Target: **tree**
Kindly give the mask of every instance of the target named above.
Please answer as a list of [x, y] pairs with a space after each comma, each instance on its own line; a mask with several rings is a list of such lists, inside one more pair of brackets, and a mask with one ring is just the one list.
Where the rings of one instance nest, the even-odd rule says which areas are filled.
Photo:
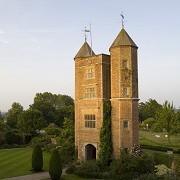
[[162, 107], [158, 110], [156, 115], [157, 123], [161, 125], [163, 129], [164, 128], [167, 131], [168, 135], [168, 141], [170, 144], [170, 134], [173, 129], [173, 127], [176, 121], [176, 116], [175, 109], [172, 102], [172, 104], [171, 104], [167, 101], [166, 100]]
[[74, 161], [75, 155], [75, 140], [74, 133], [75, 135], [74, 128], [74, 121], [73, 121], [69, 119], [65, 118], [64, 125], [63, 124], [63, 129], [61, 130], [60, 141], [61, 148], [60, 149], [60, 153], [63, 154], [62, 159], [64, 163], [68, 163], [72, 161], [73, 159]]
[[3, 120], [3, 116], [0, 110], [0, 120]]
[[58, 150], [56, 149], [54, 149], [51, 156], [49, 166], [49, 173], [52, 180], [59, 180], [61, 176], [62, 172], [62, 163], [60, 155]]
[[28, 134], [32, 136], [35, 136], [38, 132], [39, 131], [44, 127], [46, 126], [46, 123], [41, 112], [39, 110], [33, 109], [29, 109], [25, 111], [24, 111], [20, 114], [18, 118], [18, 122], [17, 125], [20, 130], [25, 134]]
[[156, 117], [156, 113], [159, 108], [161, 108], [161, 106], [156, 100], [150, 99], [148, 100], [150, 101], [143, 103], [144, 102], [139, 103], [139, 108], [138, 106], [139, 112], [139, 120], [142, 121], [143, 121], [149, 118], [154, 118]]
[[16, 128], [18, 116], [23, 112], [23, 108], [19, 103], [15, 102], [14, 102], [11, 107], [12, 108], [8, 110], [7, 121], [8, 126], [12, 128]]
[[[74, 101], [71, 97], [66, 95], [62, 95], [58, 94], [58, 95], [50, 93], [51, 92], [45, 92], [43, 93], [37, 93], [34, 99], [34, 103], [29, 106], [34, 109], [37, 109], [42, 112], [44, 118], [47, 122], [48, 124], [53, 123], [57, 124], [60, 128], [61, 127], [63, 126], [64, 118], [66, 117], [70, 118], [73, 117], [74, 113]], [[72, 110], [73, 108], [73, 112]]]
[[43, 155], [42, 150], [40, 145], [36, 145], [33, 150], [32, 157], [32, 166], [33, 170], [39, 172], [37, 171], [42, 171], [43, 163]]

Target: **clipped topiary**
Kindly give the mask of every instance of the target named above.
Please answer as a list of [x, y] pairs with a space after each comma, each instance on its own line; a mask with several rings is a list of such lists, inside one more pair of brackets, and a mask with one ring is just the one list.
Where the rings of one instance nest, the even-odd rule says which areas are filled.
[[43, 163], [43, 156], [42, 152], [41, 147], [40, 145], [36, 145], [33, 150], [32, 157], [32, 167], [33, 171], [40, 172], [38, 171], [42, 171]]
[[56, 149], [54, 149], [51, 155], [49, 166], [49, 174], [52, 180], [59, 180], [61, 176], [62, 172], [62, 161], [58, 150]]

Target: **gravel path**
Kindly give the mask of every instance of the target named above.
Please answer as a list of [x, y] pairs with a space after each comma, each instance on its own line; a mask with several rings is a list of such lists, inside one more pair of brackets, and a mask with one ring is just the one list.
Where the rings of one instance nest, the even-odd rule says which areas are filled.
[[[21, 176], [9, 178], [3, 179], [6, 180], [40, 180], [51, 179], [48, 172], [43, 172], [39, 173], [36, 173], [28, 175]], [[67, 169], [63, 169], [62, 175], [66, 175], [65, 170]]]

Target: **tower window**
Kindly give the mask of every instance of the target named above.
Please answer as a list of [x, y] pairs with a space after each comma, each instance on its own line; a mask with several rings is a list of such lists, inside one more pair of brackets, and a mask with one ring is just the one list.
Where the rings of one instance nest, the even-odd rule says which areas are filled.
[[91, 114], [85, 114], [84, 117], [85, 123], [85, 127], [88, 128], [95, 128], [95, 115]]
[[128, 121], [124, 121], [123, 125], [124, 129], [128, 128]]
[[86, 74], [85, 76], [88, 80], [90, 78], [94, 78], [94, 68], [89, 68], [87, 69], [86, 70]]
[[93, 87], [89, 88], [86, 88], [85, 91], [85, 98], [94, 98], [95, 96], [95, 88]]
[[123, 95], [126, 96], [128, 95], [128, 88], [124, 87], [123, 90]]
[[128, 67], [127, 62], [127, 60], [123, 60], [122, 63], [122, 68], [124, 69]]

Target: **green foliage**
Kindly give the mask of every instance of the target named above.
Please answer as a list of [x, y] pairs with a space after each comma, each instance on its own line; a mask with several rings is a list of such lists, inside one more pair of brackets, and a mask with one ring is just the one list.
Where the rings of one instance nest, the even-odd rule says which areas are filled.
[[144, 174], [140, 175], [140, 178], [138, 179], [143, 180], [164, 180], [160, 177], [159, 177], [154, 173], [147, 173], [149, 174]]
[[58, 150], [56, 149], [54, 149], [51, 156], [49, 166], [49, 173], [52, 180], [59, 180], [61, 176], [62, 172], [62, 163], [60, 155]]
[[163, 131], [163, 128], [159, 122], [157, 122], [153, 124], [151, 128], [151, 129], [153, 132], [157, 132], [158, 133]]
[[173, 151], [173, 149], [171, 148], [160, 146], [146, 145], [143, 144], [142, 143], [141, 148], [146, 149], [157, 151], [167, 152], [169, 150]]
[[102, 127], [100, 133], [100, 145], [99, 158], [101, 162], [104, 166], [106, 166], [110, 163], [112, 156], [112, 149], [111, 132], [111, 106], [109, 100], [108, 102], [104, 102], [103, 107], [103, 120]]
[[16, 130], [9, 130], [5, 133], [5, 137], [7, 144], [11, 145], [15, 144], [22, 145], [23, 143], [23, 136], [19, 134], [18, 133]]
[[169, 168], [165, 165], [163, 164], [159, 164], [161, 165], [157, 165], [155, 166], [156, 170], [154, 171], [156, 171], [156, 175], [158, 176], [169, 177], [169, 176], [174, 174], [173, 170]]
[[40, 145], [36, 145], [33, 150], [32, 157], [32, 165], [33, 171], [37, 172], [42, 171], [43, 163], [43, 156], [42, 151]]
[[92, 177], [90, 178], [100, 178], [101, 176], [101, 170], [100, 166], [98, 162], [94, 160], [90, 161], [87, 161], [84, 163], [79, 167], [77, 167], [76, 174], [82, 177], [88, 178]]
[[161, 108], [161, 106], [156, 100], [150, 99], [148, 100], [150, 101], [143, 103], [144, 102], [139, 103], [139, 108], [138, 106], [139, 112], [139, 120], [142, 121], [143, 121], [149, 118], [154, 118], [156, 117], [156, 113], [159, 108]]
[[44, 128], [45, 131], [47, 135], [51, 135], [57, 137], [55, 136], [59, 136], [61, 132], [60, 129], [61, 128], [51, 128], [47, 127], [49, 128]]
[[39, 135], [38, 137], [34, 137], [31, 141], [31, 144], [34, 148], [34, 146], [39, 145], [41, 146], [43, 151], [47, 151], [48, 152], [55, 148], [57, 146], [51, 143], [51, 136], [45, 135]]
[[10, 128], [7, 124], [2, 121], [0, 121], [0, 132], [5, 132], [9, 130], [10, 130]]
[[116, 176], [116, 175], [127, 174], [127, 172], [130, 173], [135, 172], [137, 165], [138, 165], [136, 159], [133, 155], [130, 154], [125, 152], [126, 151], [121, 151], [120, 158], [115, 160], [113, 160], [113, 161], [110, 168], [111, 173]]
[[77, 170], [77, 168], [75, 164], [76, 163], [70, 163], [72, 164], [68, 165], [68, 169], [67, 167], [66, 173], [71, 174], [75, 174]]
[[46, 123], [44, 119], [43, 118], [42, 114], [39, 110], [33, 109], [29, 109], [25, 111], [23, 111], [20, 115], [19, 114], [18, 121], [17, 125], [20, 130], [24, 133], [31, 134], [29, 135], [35, 136], [42, 128], [46, 126]]
[[131, 154], [126, 153], [123, 151], [121, 151], [121, 153], [120, 158], [113, 161], [110, 168], [110, 171], [113, 176], [119, 176], [123, 174], [125, 174], [123, 175], [129, 174], [133, 176], [138, 173], [140, 174], [145, 173], [151, 173], [155, 170], [154, 169], [155, 164], [153, 156], [145, 153], [141, 155], [143, 156], [138, 156], [136, 157]]
[[57, 124], [60, 127], [62, 127], [64, 121], [64, 117], [73, 118], [74, 116], [74, 101], [71, 97], [66, 95], [62, 95], [58, 94], [58, 95], [47, 92], [43, 92], [45, 93], [37, 93], [34, 99], [34, 102], [30, 107], [34, 109], [37, 109], [42, 112], [43, 116], [45, 120], [48, 124], [53, 123]]
[[144, 153], [143, 152], [142, 156], [141, 156], [136, 159], [137, 161], [137, 165], [138, 163], [137, 170], [135, 170], [141, 174], [144, 173], [150, 173], [154, 172], [155, 163], [154, 158], [154, 156], [152, 154]]
[[0, 110], [0, 120], [3, 120], [3, 116]]
[[153, 118], [149, 118], [145, 120], [144, 120], [141, 125], [142, 125], [143, 128], [147, 128], [147, 123], [148, 125], [148, 129], [152, 129], [150, 128], [152, 127], [155, 122], [156, 124], [156, 120]]
[[61, 148], [60, 149], [60, 153], [63, 154], [62, 159], [63, 163], [68, 164], [66, 163], [72, 162], [75, 158], [75, 150], [74, 133], [74, 121], [69, 119], [65, 118], [63, 129], [62, 128], [60, 138], [58, 144], [60, 144]]
[[154, 154], [153, 152], [154, 158], [156, 165], [163, 164], [167, 166], [167, 167], [171, 167], [171, 165], [173, 161], [174, 157], [170, 155], [163, 153], [154, 152]]
[[7, 125], [12, 128], [15, 128], [17, 124], [18, 117], [23, 111], [23, 107], [18, 103], [14, 102], [11, 107], [12, 108], [8, 110], [7, 121]]
[[180, 177], [180, 156], [179, 158], [177, 157], [175, 158], [174, 159], [174, 169], [178, 176], [179, 175]]
[[172, 132], [173, 128], [173, 126], [177, 120], [176, 117], [175, 109], [173, 105], [174, 104], [171, 104], [167, 101], [165, 101], [165, 102], [162, 107], [163, 108], [160, 108], [156, 114], [157, 123], [159, 123], [162, 127], [163, 128], [167, 131], [168, 135], [168, 140], [170, 144], [170, 133]]

